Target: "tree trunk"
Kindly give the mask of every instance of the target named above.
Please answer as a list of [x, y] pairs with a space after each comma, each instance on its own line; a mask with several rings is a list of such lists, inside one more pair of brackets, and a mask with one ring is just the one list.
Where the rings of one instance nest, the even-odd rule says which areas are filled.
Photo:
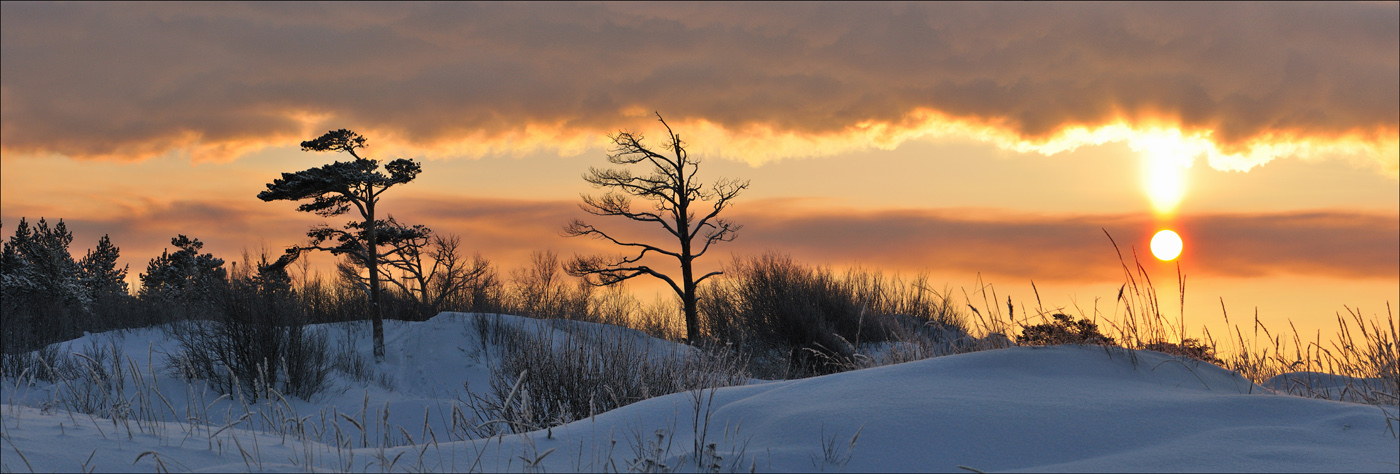
[[687, 344], [694, 344], [699, 334], [696, 298], [696, 286], [694, 281], [693, 268], [692, 243], [690, 237], [690, 225], [688, 209], [690, 203], [685, 191], [687, 183], [684, 178], [684, 156], [677, 151], [678, 164], [677, 169], [677, 175], [683, 177], [679, 180], [680, 188], [677, 210], [677, 228], [680, 232], [682, 279], [684, 316], [686, 325], [686, 334], [684, 339]]
[[698, 324], [698, 317], [696, 287], [692, 280], [690, 264], [684, 267], [684, 275], [685, 293], [683, 296], [684, 312], [686, 327], [686, 332], [685, 343], [693, 345], [699, 333]]
[[366, 201], [367, 219], [367, 260], [366, 265], [370, 274], [370, 289], [373, 336], [373, 350], [376, 363], [383, 362], [385, 355], [383, 320], [380, 308], [380, 292], [379, 277], [377, 269], [378, 263], [376, 231], [377, 227], [374, 214], [374, 200], [371, 186], [369, 190], [369, 195]]

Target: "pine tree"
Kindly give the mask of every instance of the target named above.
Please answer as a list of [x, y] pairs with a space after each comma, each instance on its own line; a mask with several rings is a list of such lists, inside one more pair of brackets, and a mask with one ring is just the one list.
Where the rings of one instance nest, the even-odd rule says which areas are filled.
[[90, 297], [81, 283], [81, 270], [67, 249], [72, 240], [72, 234], [61, 219], [51, 228], [42, 217], [33, 228], [23, 218], [13, 236], [5, 243], [0, 261], [0, 301], [0, 323], [3, 327], [3, 343], [5, 351], [27, 351], [73, 335], [81, 330], [82, 321], [89, 312]]
[[328, 132], [317, 139], [301, 142], [303, 151], [328, 151], [349, 153], [355, 161], [342, 161], [293, 173], [283, 173], [256, 196], [262, 200], [312, 201], [300, 205], [297, 210], [327, 217], [343, 215], [354, 208], [364, 220], [347, 223], [343, 230], [323, 225], [313, 227], [308, 235], [313, 241], [308, 248], [329, 251], [336, 255], [348, 257], [352, 263], [368, 270], [369, 283], [367, 289], [370, 297], [375, 359], [380, 362], [384, 359], [383, 320], [380, 305], [381, 283], [381, 266], [386, 256], [380, 247], [392, 239], [408, 239], [427, 229], [423, 228], [394, 225], [389, 221], [376, 217], [376, 207], [382, 194], [394, 186], [411, 182], [421, 170], [421, 166], [412, 160], [396, 159], [385, 164], [381, 173], [379, 161], [360, 157], [355, 150], [367, 147], [367, 140], [353, 131], [342, 129]]
[[204, 244], [197, 239], [192, 239], [182, 234], [172, 239], [172, 243], [178, 250], [171, 254], [167, 248], [160, 256], [150, 260], [146, 272], [139, 275], [142, 285], [139, 296], [144, 299], [151, 298], [186, 304], [208, 301], [217, 286], [227, 281], [227, 272], [222, 266], [224, 261], [209, 254], [199, 254]]
[[85, 304], [91, 301], [81, 283], [81, 271], [68, 250], [73, 238], [62, 219], [51, 229], [43, 217], [31, 232], [26, 220], [22, 218], [16, 232], [4, 246], [3, 263], [4, 284], [7, 296], [18, 296], [10, 292], [17, 292], [57, 301]]
[[26, 220], [21, 217], [21, 221], [16, 229], [15, 234], [3, 246], [3, 254], [0, 258], [0, 287], [3, 291], [8, 301], [14, 301], [14, 296], [19, 293], [33, 291], [35, 285], [29, 274], [32, 272], [32, 267], [19, 250], [28, 246], [31, 239], [31, 233]]
[[110, 298], [128, 295], [128, 284], [125, 279], [128, 271], [128, 266], [124, 266], [118, 269], [116, 265], [119, 255], [120, 249], [111, 243], [109, 235], [102, 235], [95, 250], [90, 250], [79, 262], [82, 274], [82, 283], [90, 296], [95, 302]]

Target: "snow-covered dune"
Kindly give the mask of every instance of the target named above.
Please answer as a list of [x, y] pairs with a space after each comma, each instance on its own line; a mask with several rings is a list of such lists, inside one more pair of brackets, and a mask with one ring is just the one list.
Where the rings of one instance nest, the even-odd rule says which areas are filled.
[[[301, 442], [235, 427], [216, 434], [171, 423], [163, 435], [119, 430], [112, 423], [52, 410], [0, 405], [5, 434], [3, 466], [7, 471], [77, 471], [91, 452], [98, 471], [156, 470], [150, 451], [158, 453], [166, 465], [209, 471], [259, 469], [272, 471], [333, 470], [392, 470], [583, 471], [655, 469], [801, 471], [1026, 471], [1400, 471], [1400, 444], [1381, 407], [1276, 394], [1222, 369], [1151, 352], [1064, 346], [977, 352], [799, 380], [762, 383], [653, 398], [546, 431], [486, 439], [383, 448], [338, 449], [331, 443]], [[386, 330], [391, 356], [379, 368], [394, 379], [394, 390], [340, 387], [317, 400], [296, 403], [305, 414], [326, 403], [343, 413], [353, 413], [369, 398], [370, 407], [394, 405], [392, 424], [419, 438], [426, 406], [439, 405], [464, 379], [484, 384], [488, 351], [463, 326], [477, 315], [446, 314], [422, 323], [391, 322]], [[582, 327], [513, 317], [509, 324]], [[697, 434], [714, 447], [694, 456]], [[6, 400], [20, 399], [11, 380], [5, 382]], [[695, 420], [709, 414], [708, 430], [695, 428]], [[676, 348], [656, 340], [657, 348]]]
[[[960, 471], [959, 465], [983, 471], [1389, 471], [1400, 469], [1400, 447], [1378, 407], [1273, 394], [1215, 366], [1186, 362], [1155, 352], [1106, 351], [1100, 348], [1063, 346], [1043, 348], [1016, 348], [957, 355], [802, 380], [720, 389], [714, 397], [709, 441], [724, 440], [726, 423], [731, 429], [727, 442], [747, 443], [748, 462], [762, 471]], [[691, 394], [677, 394], [646, 401], [554, 430], [555, 442], [536, 432], [529, 441], [538, 452], [555, 447], [571, 457], [570, 445], [605, 445], [620, 433], [641, 433], [646, 437], [675, 423], [672, 452], [659, 460], [668, 465], [686, 465], [694, 436]], [[520, 464], [520, 459], [494, 457], [487, 470]], [[502, 454], [524, 448], [524, 438], [507, 439]], [[835, 439], [835, 456], [824, 455], [822, 445]], [[547, 466], [570, 470], [566, 462]], [[853, 449], [848, 441], [860, 431]]]

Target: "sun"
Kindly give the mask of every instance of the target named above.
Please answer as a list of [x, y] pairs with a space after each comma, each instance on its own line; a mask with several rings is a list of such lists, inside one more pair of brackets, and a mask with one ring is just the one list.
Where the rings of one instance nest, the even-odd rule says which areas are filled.
[[1162, 230], [1155, 234], [1151, 241], [1150, 246], [1153, 254], [1159, 259], [1163, 261], [1170, 261], [1177, 258], [1181, 253], [1183, 246], [1182, 240], [1178, 234], [1171, 230]]

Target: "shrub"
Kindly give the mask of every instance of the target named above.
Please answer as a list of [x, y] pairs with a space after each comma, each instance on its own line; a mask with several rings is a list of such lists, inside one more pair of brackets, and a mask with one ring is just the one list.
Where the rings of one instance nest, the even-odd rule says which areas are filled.
[[333, 363], [329, 355], [328, 345], [325, 334], [321, 331], [309, 330], [305, 325], [294, 323], [286, 326], [286, 336], [280, 360], [284, 375], [283, 392], [307, 400], [327, 386], [329, 373]]
[[503, 323], [499, 315], [477, 315], [472, 324], [481, 341], [499, 348], [501, 363], [491, 368], [490, 391], [469, 401], [476, 415], [477, 435], [487, 436], [508, 432], [516, 433], [545, 428], [584, 418], [649, 398], [688, 390], [743, 384], [749, 379], [741, 360], [722, 348], [706, 350], [657, 342], [633, 330], [585, 323], [537, 324], [533, 330]]
[[1160, 341], [1145, 345], [1142, 349], [1156, 351], [1178, 356], [1186, 357], [1214, 364], [1219, 366], [1223, 366], [1225, 362], [1215, 356], [1214, 349], [1193, 338], [1187, 338], [1179, 344], [1164, 341]]
[[907, 284], [898, 278], [887, 278], [879, 273], [851, 270], [839, 275], [829, 269], [808, 267], [795, 262], [789, 256], [768, 253], [758, 257], [735, 259], [726, 269], [725, 277], [702, 289], [700, 303], [703, 329], [708, 337], [720, 342], [740, 345], [759, 353], [784, 353], [788, 364], [786, 375], [803, 376], [835, 372], [852, 367], [860, 344], [884, 342], [892, 339], [898, 330], [930, 324], [962, 331], [963, 324], [944, 297], [929, 289], [923, 276]]
[[[562, 265], [553, 251], [539, 252], [532, 252], [531, 262], [528, 266], [512, 272], [508, 303], [513, 314], [548, 319], [583, 319], [588, 315], [589, 299], [592, 287], [579, 278], [569, 278], [562, 270]], [[568, 280], [573, 280], [574, 285], [570, 286]]]
[[[268, 395], [268, 391], [281, 381], [281, 392], [305, 398], [311, 397], [325, 386], [331, 364], [324, 333], [304, 329], [305, 318], [290, 289], [290, 279], [282, 272], [260, 271], [256, 277], [246, 272], [236, 275], [227, 283], [212, 290], [212, 302], [204, 318], [178, 322], [172, 326], [172, 334], [183, 351], [174, 357], [170, 366], [179, 367], [184, 377], [209, 381], [220, 393], [231, 394], [240, 393], [255, 400]], [[268, 266], [265, 254], [259, 269], [266, 270]]]
[[1100, 333], [1096, 324], [1086, 319], [1077, 320], [1067, 314], [1057, 313], [1052, 315], [1052, 321], [1024, 328], [1022, 335], [1017, 337], [1017, 343], [1023, 345], [1093, 344], [1100, 345], [1115, 345], [1114, 339]]
[[66, 358], [60, 353], [56, 344], [51, 344], [34, 351], [11, 353], [0, 353], [0, 377], [9, 378], [18, 378], [22, 377], [52, 382], [58, 379], [62, 370], [62, 364], [67, 362]]

